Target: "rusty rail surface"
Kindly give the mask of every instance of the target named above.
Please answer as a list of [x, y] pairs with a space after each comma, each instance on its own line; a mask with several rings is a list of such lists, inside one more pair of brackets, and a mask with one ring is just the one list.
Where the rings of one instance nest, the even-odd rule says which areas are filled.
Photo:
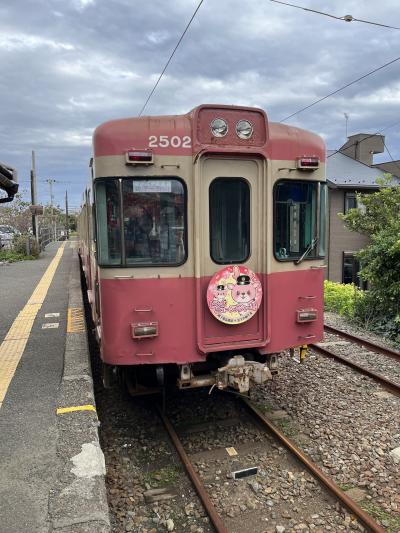
[[253, 415], [271, 432], [277, 437], [282, 444], [293, 453], [322, 484], [351, 511], [366, 528], [374, 533], [384, 533], [385, 529], [382, 527], [347, 495], [342, 491], [334, 481], [327, 476], [298, 448], [256, 407], [246, 398], [242, 398], [242, 400]]
[[356, 370], [361, 373], [370, 377], [382, 385], [396, 395], [400, 395], [400, 385], [386, 378], [380, 374], [374, 372], [356, 363], [345, 357], [339, 355], [317, 344], [310, 344], [309, 346], [315, 351], [323, 355], [334, 359], [339, 362]]
[[165, 415], [159, 407], [158, 409], [158, 413], [165, 427], [188, 474], [203, 505], [217, 533], [229, 533], [226, 527], [211, 500], [200, 478], [195, 471], [190, 461], [189, 457], [186, 453], [174, 428], [170, 421]]
[[324, 324], [324, 329], [329, 333], [335, 334], [367, 348], [372, 351], [386, 355], [400, 361], [400, 352], [391, 349], [377, 344], [371, 341], [364, 339], [363, 338], [346, 332]]

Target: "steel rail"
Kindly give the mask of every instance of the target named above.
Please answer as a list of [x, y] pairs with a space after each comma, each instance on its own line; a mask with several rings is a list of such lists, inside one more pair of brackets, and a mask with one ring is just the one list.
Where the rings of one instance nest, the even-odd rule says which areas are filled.
[[187, 454], [184, 449], [176, 432], [173, 426], [169, 420], [159, 407], [158, 409], [158, 413], [170, 437], [181, 460], [191, 480], [202, 503], [217, 533], [229, 533], [226, 527], [217, 511], [208, 494], [200, 478], [194, 469]]
[[271, 432], [278, 438], [280, 442], [284, 444], [286, 448], [290, 450], [324, 486], [352, 512], [366, 528], [374, 533], [384, 533], [385, 529], [382, 527], [347, 495], [338, 486], [334, 481], [327, 476], [298, 448], [256, 407], [246, 398], [242, 398], [242, 400], [253, 415]]
[[374, 343], [374, 342], [364, 339], [356, 335], [352, 334], [346, 332], [324, 324], [324, 329], [328, 332], [340, 336], [349, 340], [365, 347], [372, 351], [386, 355], [400, 361], [400, 352], [391, 349]]
[[327, 357], [333, 358], [341, 363], [354, 369], [361, 373], [370, 377], [382, 385], [390, 390], [394, 394], [400, 395], [400, 385], [390, 380], [379, 374], [364, 367], [345, 357], [343, 357], [317, 344], [311, 344], [308, 346], [315, 351]]

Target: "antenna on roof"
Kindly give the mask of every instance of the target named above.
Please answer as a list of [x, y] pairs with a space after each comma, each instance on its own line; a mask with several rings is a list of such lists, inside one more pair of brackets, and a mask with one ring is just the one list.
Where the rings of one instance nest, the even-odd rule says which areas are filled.
[[344, 113], [344, 115], [346, 123], [346, 139], [348, 139], [348, 125], [349, 115], [348, 113]]

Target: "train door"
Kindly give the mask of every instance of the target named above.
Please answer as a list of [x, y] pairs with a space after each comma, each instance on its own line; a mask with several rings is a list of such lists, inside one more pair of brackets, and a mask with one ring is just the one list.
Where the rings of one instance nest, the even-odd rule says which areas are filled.
[[[265, 276], [267, 260], [266, 255], [266, 209], [265, 162], [261, 159], [205, 156], [201, 158], [195, 173], [195, 220], [196, 234], [197, 328], [198, 344], [200, 349], [205, 352], [256, 346], [267, 342], [267, 315]], [[255, 273], [265, 297], [254, 314], [246, 320], [235, 320], [240, 316], [240, 312], [228, 313], [227, 321], [222, 321], [210, 312], [208, 301], [209, 284], [225, 271], [231, 276], [230, 283], [214, 286], [223, 290], [232, 289], [224, 300], [231, 310], [241, 310], [245, 307], [238, 301], [234, 301], [235, 295], [232, 287], [241, 282], [247, 283], [248, 276], [237, 275]]]

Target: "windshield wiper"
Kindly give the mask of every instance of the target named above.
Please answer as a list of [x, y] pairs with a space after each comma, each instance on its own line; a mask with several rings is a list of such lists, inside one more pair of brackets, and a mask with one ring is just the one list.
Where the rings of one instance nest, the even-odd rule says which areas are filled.
[[308, 247], [304, 252], [300, 258], [295, 261], [296, 266], [297, 265], [301, 263], [310, 253], [315, 247], [317, 245], [318, 239], [317, 237], [313, 239]]

